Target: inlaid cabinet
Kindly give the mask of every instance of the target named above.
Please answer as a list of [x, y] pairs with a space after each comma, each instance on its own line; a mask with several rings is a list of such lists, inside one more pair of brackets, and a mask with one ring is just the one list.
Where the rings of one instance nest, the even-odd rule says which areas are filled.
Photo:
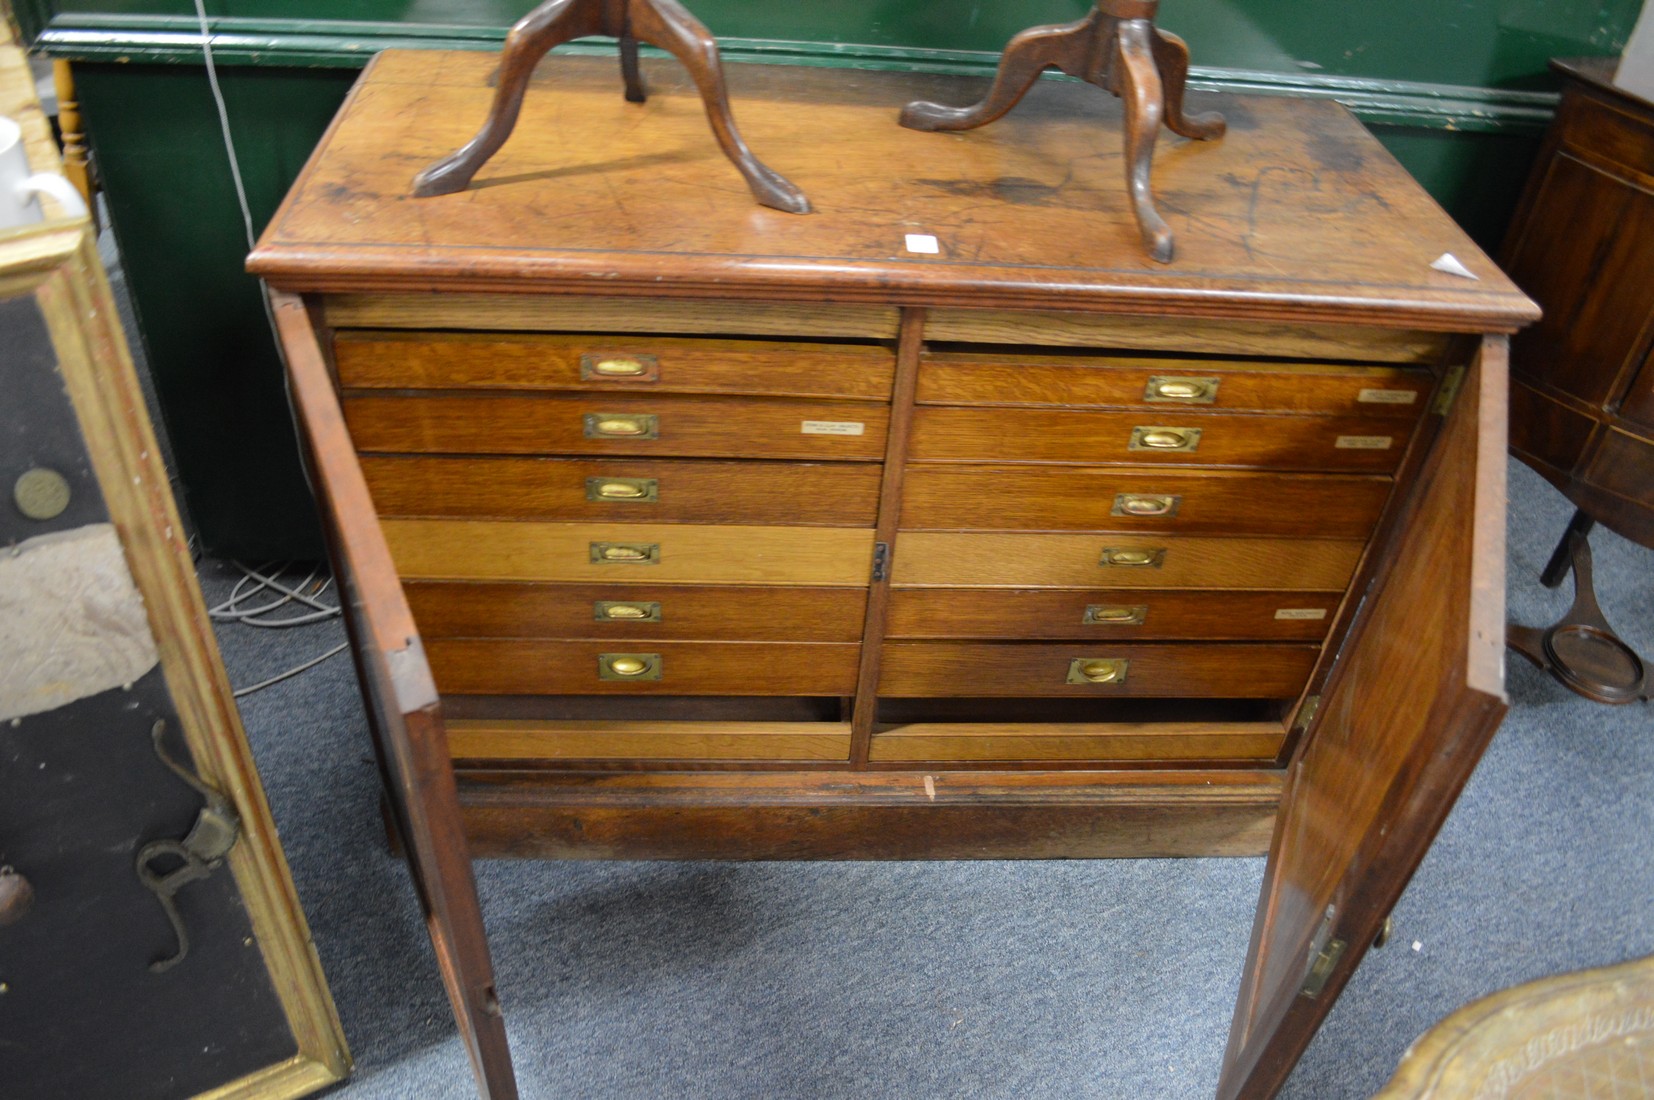
[[[1402, 887], [1502, 713], [1503, 434], [1507, 337], [1537, 312], [1341, 107], [1283, 100], [1225, 100], [1229, 137], [1162, 149], [1154, 186], [1180, 242], [1170, 267], [1140, 255], [1108, 106], [1074, 85], [1042, 84], [1016, 119], [965, 135], [915, 134], [893, 125], [904, 101], [969, 98], [942, 78], [755, 67], [732, 76], [747, 139], [809, 192], [817, 213], [803, 218], [755, 207], [705, 133], [692, 86], [662, 67], [647, 106], [623, 103], [608, 64], [557, 59], [538, 77], [513, 138], [467, 193], [412, 200], [413, 174], [464, 140], [487, 108], [489, 57], [390, 52], [371, 66], [249, 261], [270, 283], [316, 485], [330, 527], [398, 814], [428, 890], [477, 928], [468, 877], [443, 872], [469, 853], [574, 858], [940, 858], [1272, 854], [1222, 1094], [1265, 1096], [1277, 1087]], [[485, 953], [451, 969], [456, 1007], [486, 1066], [503, 1052]], [[1475, 279], [1430, 267], [1449, 252]]]

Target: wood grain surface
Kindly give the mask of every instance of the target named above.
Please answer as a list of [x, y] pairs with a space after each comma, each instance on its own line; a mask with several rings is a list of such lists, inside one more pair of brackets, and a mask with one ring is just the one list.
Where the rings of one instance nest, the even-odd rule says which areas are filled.
[[[904, 531], [891, 567], [894, 585], [1041, 587], [1212, 588], [1303, 590], [1344, 588], [1363, 549], [1360, 541], [1179, 536], [977, 533]], [[1165, 552], [1159, 567], [1100, 565], [1102, 552], [1110, 548]]]
[[[1105, 640], [1248, 640], [1317, 641], [1325, 635], [1342, 597], [1342, 592], [1264, 592], [1203, 590], [955, 588], [896, 588], [892, 592], [888, 631], [891, 638], [956, 638]], [[1110, 623], [1105, 616], [1087, 622], [1088, 607], [1139, 612], [1141, 624]]]
[[[1065, 309], [1465, 331], [1514, 328], [1535, 316], [1533, 307], [1344, 108], [1324, 101], [1228, 98], [1223, 104], [1230, 131], [1219, 143], [1163, 142], [1154, 164], [1154, 191], [1179, 240], [1177, 263], [1163, 268], [1142, 254], [1109, 129], [1118, 126], [1119, 108], [1078, 85], [1039, 81], [1010, 125], [945, 136], [907, 131], [893, 124], [897, 108], [915, 98], [962, 101], [964, 86], [955, 78], [762, 66], [730, 67], [731, 89], [746, 137], [769, 164], [808, 191], [817, 213], [804, 217], [757, 208], [706, 132], [698, 95], [678, 65], [649, 63], [649, 103], [629, 104], [614, 94], [612, 62], [553, 56], [536, 77], [512, 139], [464, 192], [411, 201], [413, 175], [464, 142], [490, 97], [490, 54], [387, 51], [367, 71], [250, 258], [249, 269], [285, 289], [341, 291], [408, 289], [829, 301], [1019, 309]], [[1433, 271], [1430, 262], [1450, 251], [1480, 277], [1474, 282]], [[907, 252], [907, 233], [935, 235], [937, 254]]]
[[[741, 695], [846, 696], [855, 691], [859, 643], [684, 642], [544, 641], [533, 639], [431, 639], [427, 649], [439, 691], [458, 694]], [[652, 679], [604, 679], [598, 674], [603, 654], [651, 654], [659, 675]]]
[[450, 748], [456, 760], [559, 760], [688, 760], [845, 761], [849, 753], [850, 729], [848, 722], [630, 722], [618, 721], [564, 722], [449, 720]]
[[[1404, 420], [1357, 417], [1281, 416], [1215, 413], [1173, 406], [1127, 412], [1089, 410], [924, 406], [916, 410], [910, 460], [919, 461], [1033, 462], [1235, 467], [1306, 471], [1387, 473], [1393, 471], [1405, 449], [1412, 425]], [[1137, 428], [1199, 429], [1198, 443], [1188, 450], [1131, 449]]]
[[[632, 393], [516, 396], [427, 394], [391, 395], [354, 391], [344, 399], [346, 421], [360, 451], [394, 452], [504, 454], [617, 454], [703, 457], [874, 460], [882, 458], [889, 408], [875, 404], [730, 397], [655, 396]], [[609, 418], [617, 416], [655, 416], [656, 437], [587, 437], [587, 417]]]
[[[879, 693], [889, 696], [1043, 696], [1205, 698], [1290, 698], [1299, 693], [1319, 651], [1314, 645], [1238, 644], [1138, 644], [1113, 642], [1049, 644], [1031, 643], [894, 642], [885, 644]], [[1071, 663], [1076, 660], [1115, 659], [1130, 661], [1124, 678], [1114, 683], [1068, 683]]]
[[[867, 587], [871, 571], [873, 531], [832, 528], [627, 524], [594, 524], [427, 520], [386, 520], [382, 526], [402, 578], [555, 581], [636, 584], [668, 583], [814, 585]], [[647, 564], [592, 562], [590, 551], [593, 543], [658, 544], [658, 560]]]
[[[671, 339], [630, 334], [561, 336], [497, 333], [481, 336], [445, 333], [355, 332], [339, 333], [333, 344], [339, 382], [346, 388], [544, 390], [619, 392], [739, 394], [889, 400], [894, 361], [891, 351], [874, 345], [832, 345], [784, 341]], [[598, 361], [631, 358], [650, 369], [638, 377], [605, 377], [592, 370]]]
[[1035, 761], [1065, 760], [1106, 762], [1191, 760], [1273, 762], [1285, 738], [1280, 723], [1128, 723], [1124, 722], [1012, 724], [964, 723], [912, 723], [881, 728], [874, 734], [871, 758], [874, 762]]
[[[361, 463], [381, 517], [453, 517], [457, 518], [766, 524], [872, 527], [882, 471], [878, 464], [604, 458], [588, 459], [364, 455]], [[653, 484], [626, 486], [628, 491], [653, 492], [652, 498], [601, 498], [602, 487], [617, 479]], [[600, 499], [591, 499], [594, 484]]]
[[[1391, 492], [1391, 481], [1385, 477], [1366, 477], [1224, 472], [1120, 467], [915, 464], [906, 472], [902, 523], [909, 530], [1097, 531], [1366, 538]], [[1131, 514], [1130, 508], [1166, 509], [1162, 514]]]
[[[403, 586], [423, 636], [458, 638], [598, 638], [636, 641], [640, 639], [856, 642], [861, 638], [866, 593], [856, 588], [801, 588], [722, 585], [647, 585], [620, 580], [606, 584], [542, 584], [480, 582], [406, 581]], [[600, 603], [658, 604], [658, 620], [598, 620], [593, 609]]]

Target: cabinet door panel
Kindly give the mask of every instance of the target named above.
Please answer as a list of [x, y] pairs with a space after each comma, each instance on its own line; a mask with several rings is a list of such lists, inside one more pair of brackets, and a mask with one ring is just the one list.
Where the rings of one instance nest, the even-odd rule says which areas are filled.
[[1315, 721], [1300, 744], [1289, 770], [1218, 1094], [1224, 1100], [1270, 1097], [1279, 1088], [1397, 900], [1506, 710], [1503, 675], [1506, 340], [1486, 339], [1419, 477], [1408, 517], [1385, 549], [1386, 566], [1375, 579], [1326, 689]]

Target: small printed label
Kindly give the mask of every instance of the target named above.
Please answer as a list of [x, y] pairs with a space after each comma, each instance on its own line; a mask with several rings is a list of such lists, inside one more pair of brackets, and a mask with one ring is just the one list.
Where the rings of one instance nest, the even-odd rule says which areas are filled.
[[1392, 445], [1393, 437], [1387, 436], [1339, 436], [1334, 446], [1338, 449], [1378, 450], [1388, 450]]
[[924, 254], [939, 254], [939, 243], [937, 237], [927, 234], [905, 234], [906, 250], [911, 253]]
[[1359, 390], [1358, 401], [1362, 403], [1371, 403], [1401, 405], [1410, 405], [1416, 403], [1418, 392], [1411, 390], [1401, 390], [1370, 388]]
[[1314, 608], [1283, 608], [1277, 610], [1274, 616], [1275, 620], [1302, 620], [1306, 621], [1325, 620], [1327, 613], [1326, 609]]
[[821, 435], [860, 436], [864, 434], [865, 426], [863, 422], [832, 421], [803, 421], [800, 429], [803, 434]]

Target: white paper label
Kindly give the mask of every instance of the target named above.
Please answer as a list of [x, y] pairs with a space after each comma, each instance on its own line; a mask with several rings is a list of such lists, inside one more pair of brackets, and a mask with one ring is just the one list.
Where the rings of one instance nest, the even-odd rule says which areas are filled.
[[1393, 437], [1387, 436], [1339, 436], [1334, 446], [1338, 449], [1378, 450], [1388, 450], [1392, 445]]
[[922, 254], [939, 254], [939, 243], [937, 237], [927, 234], [905, 234], [905, 240], [907, 252]]
[[801, 428], [802, 434], [849, 436], [860, 436], [864, 434], [865, 426], [863, 422], [832, 421], [803, 421]]
[[1325, 620], [1328, 610], [1317, 608], [1283, 608], [1276, 611], [1274, 616], [1275, 620], [1293, 620], [1310, 621]]
[[1358, 401], [1362, 403], [1372, 403], [1402, 405], [1410, 405], [1416, 402], [1418, 392], [1410, 390], [1398, 390], [1370, 388], [1359, 390]]

